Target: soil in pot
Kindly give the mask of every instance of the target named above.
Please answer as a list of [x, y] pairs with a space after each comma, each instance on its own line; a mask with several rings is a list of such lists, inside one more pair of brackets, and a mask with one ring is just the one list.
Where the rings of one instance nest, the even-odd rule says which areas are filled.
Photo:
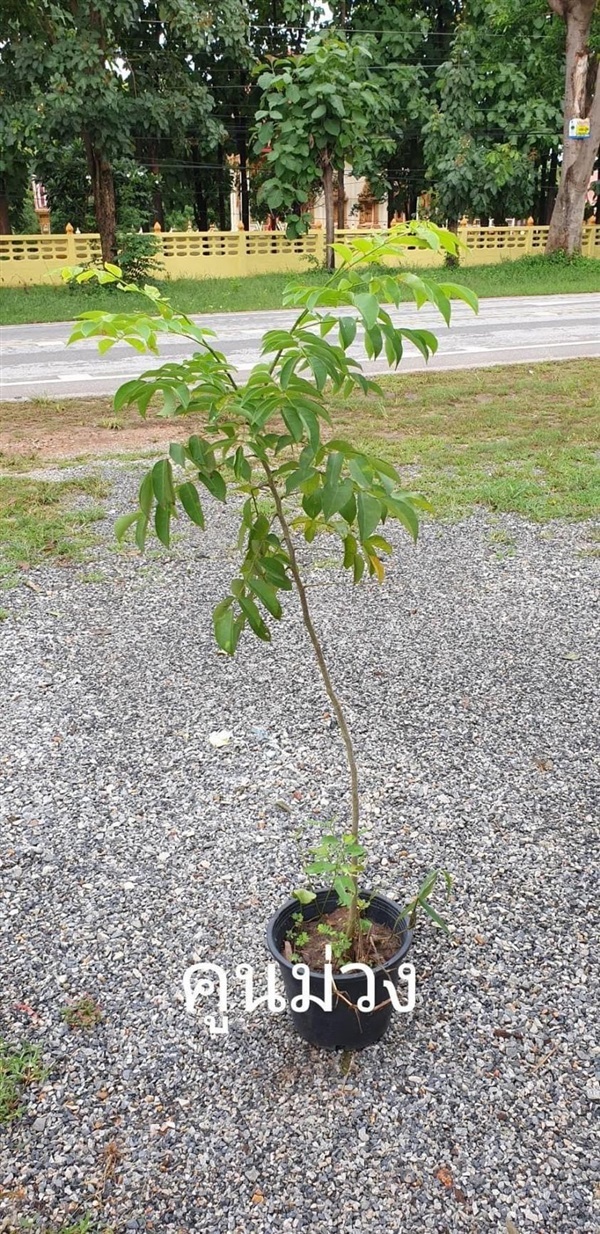
[[383, 965], [397, 953], [402, 943], [402, 938], [386, 923], [373, 921], [363, 918], [363, 928], [354, 946], [343, 944], [347, 936], [348, 908], [339, 907], [332, 911], [312, 920], [303, 919], [302, 923], [291, 930], [283, 946], [283, 953], [289, 961], [306, 963], [312, 971], [323, 971], [327, 945], [331, 946], [332, 954], [331, 959], [333, 971], [338, 973], [344, 964], [351, 962], [362, 962], [372, 967]]
[[[386, 1030], [392, 1015], [392, 1004], [385, 982], [397, 983], [399, 969], [411, 945], [412, 934], [407, 920], [399, 906], [384, 896], [361, 890], [361, 897], [369, 902], [365, 914], [375, 927], [384, 926], [396, 940], [396, 950], [380, 963], [368, 958], [360, 961], [373, 970], [375, 985], [375, 1005], [373, 1011], [359, 1010], [357, 1004], [359, 998], [368, 993], [367, 978], [363, 972], [340, 973], [339, 968], [347, 961], [342, 957], [338, 959], [338, 969], [334, 976], [335, 988], [343, 998], [334, 996], [331, 1012], [312, 1001], [305, 1010], [294, 1009], [292, 1002], [302, 991], [302, 982], [292, 973], [296, 963], [305, 963], [309, 971], [309, 986], [311, 994], [322, 1000], [325, 993], [325, 979], [323, 969], [324, 947], [331, 938], [316, 934], [323, 943], [319, 969], [312, 968], [297, 951], [298, 958], [290, 958], [286, 952], [291, 930], [299, 925], [298, 914], [302, 914], [302, 928], [312, 938], [312, 926], [334, 917], [339, 907], [336, 894], [330, 891], [318, 891], [315, 901], [300, 908], [297, 900], [289, 900], [271, 919], [267, 928], [267, 947], [279, 965], [290, 1007], [291, 1020], [298, 1035], [318, 1048], [359, 1050], [379, 1040]], [[373, 937], [381, 941], [380, 932], [376, 930]]]

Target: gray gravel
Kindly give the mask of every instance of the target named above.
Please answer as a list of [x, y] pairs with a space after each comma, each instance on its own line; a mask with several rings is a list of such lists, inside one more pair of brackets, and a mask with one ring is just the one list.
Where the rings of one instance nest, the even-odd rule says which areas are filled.
[[[232, 512], [215, 506], [207, 535], [144, 559], [113, 551], [109, 530], [90, 567], [45, 568], [1, 601], [13, 614], [0, 625], [1, 890], [1, 1036], [38, 1043], [51, 1070], [44, 1085], [27, 1091], [25, 1116], [3, 1135], [0, 1147], [0, 1228], [15, 1229], [25, 1217], [45, 1228], [89, 1213], [114, 1230], [183, 1234], [364, 1232], [370, 1234], [594, 1234], [600, 1223], [598, 1141], [591, 1138], [598, 1048], [594, 1041], [595, 848], [600, 767], [596, 742], [598, 566], [588, 525], [535, 527], [512, 518], [479, 515], [454, 526], [427, 525], [416, 551], [403, 536], [385, 588], [370, 584], [356, 591], [314, 552], [309, 572], [313, 605], [333, 673], [343, 692], [358, 747], [372, 882], [401, 899], [435, 863], [445, 865], [455, 877], [451, 942], [423, 923], [413, 949], [418, 985], [417, 1009], [409, 1019], [397, 1015], [385, 1041], [356, 1058], [345, 1077], [339, 1055], [322, 1054], [295, 1039], [285, 1017], [244, 1016], [234, 987], [229, 1036], [211, 1039], [182, 1006], [182, 971], [195, 957], [222, 963], [230, 973], [242, 959], [264, 966], [264, 923], [298, 879], [300, 863], [293, 835], [309, 816], [345, 818], [348, 804], [342, 753], [292, 603], [269, 648], [248, 638], [234, 663], [215, 653], [209, 614], [234, 569]], [[67, 1028], [60, 1010], [85, 993], [98, 1000], [105, 1019], [88, 1031]], [[115, 462], [102, 468], [115, 482], [111, 514], [128, 509], [131, 476]], [[212, 749], [208, 734], [227, 728], [234, 736], [225, 749]]]

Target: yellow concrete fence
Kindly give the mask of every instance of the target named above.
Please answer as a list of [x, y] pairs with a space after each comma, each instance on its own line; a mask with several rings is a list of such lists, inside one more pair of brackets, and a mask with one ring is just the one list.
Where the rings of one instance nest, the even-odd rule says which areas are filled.
[[[189, 278], [230, 277], [281, 272], [298, 273], [324, 260], [324, 232], [316, 229], [297, 240], [287, 240], [283, 234], [270, 232], [171, 232], [158, 234], [160, 246], [155, 276], [168, 279]], [[0, 285], [13, 287], [40, 284], [61, 284], [61, 268], [100, 260], [100, 247], [98, 234], [76, 234], [69, 228], [64, 235], [0, 236]], [[487, 227], [460, 225], [458, 235], [465, 245], [460, 260], [462, 266], [497, 263], [544, 251], [548, 227], [529, 225], [509, 227]], [[425, 250], [406, 246], [404, 258], [394, 264], [412, 266], [442, 266], [443, 258]], [[600, 224], [584, 228], [583, 255], [600, 259]], [[337, 238], [343, 240], [357, 235], [357, 229], [337, 232]], [[386, 234], [361, 228], [360, 234]]]

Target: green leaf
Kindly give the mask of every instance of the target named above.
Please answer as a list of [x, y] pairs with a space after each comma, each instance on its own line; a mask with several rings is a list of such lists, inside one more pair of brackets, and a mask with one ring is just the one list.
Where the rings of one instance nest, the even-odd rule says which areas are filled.
[[184, 467], [187, 461], [187, 453], [185, 447], [180, 443], [171, 443], [169, 447], [169, 454], [171, 459], [179, 466]]
[[115, 535], [118, 541], [122, 541], [126, 532], [139, 518], [139, 511], [121, 516], [115, 521]]
[[178, 486], [177, 493], [180, 501], [186, 513], [192, 522], [203, 529], [205, 525], [203, 512], [196, 487], [191, 481]]
[[136, 401], [136, 395], [142, 392], [145, 388], [145, 383], [135, 379], [121, 385], [115, 394], [113, 400], [113, 405], [116, 412], [120, 411], [124, 406]]
[[431, 353], [434, 354], [438, 348], [438, 341], [436, 336], [428, 330], [415, 330], [402, 327], [401, 334], [411, 342], [423, 356], [427, 362]]
[[175, 495], [171, 464], [169, 459], [161, 459], [154, 466], [152, 470], [152, 482], [154, 494], [158, 503], [163, 506], [172, 506], [175, 501]]
[[214, 465], [214, 453], [209, 444], [196, 435], [192, 435], [189, 439], [188, 443], [188, 447], [192, 460], [198, 467], [212, 470]]
[[282, 609], [274, 589], [263, 579], [256, 575], [250, 575], [247, 580], [248, 586], [262, 602], [266, 608], [274, 618], [280, 619], [282, 615]]
[[220, 473], [216, 471], [210, 472], [200, 472], [198, 478], [215, 498], [222, 502], [226, 500], [226, 485], [224, 479]]
[[[339, 488], [339, 482], [344, 459], [342, 454], [338, 452], [333, 452], [328, 455], [325, 476], [325, 483], [322, 490], [322, 509], [324, 517], [328, 520], [336, 511]], [[348, 490], [339, 497], [341, 506], [348, 499]]]
[[450, 299], [458, 299], [464, 302], [473, 309], [476, 314], [479, 310], [479, 300], [477, 296], [471, 289], [461, 285], [452, 283], [439, 283], [438, 286], [441, 292]]
[[268, 581], [281, 590], [292, 590], [292, 583], [287, 574], [284, 564], [276, 557], [271, 556], [262, 558], [260, 562], [260, 566]]
[[357, 495], [356, 499], [357, 503], [357, 516], [360, 540], [363, 542], [371, 536], [379, 524], [382, 516], [383, 508], [379, 500], [367, 492], [360, 491]]
[[304, 494], [302, 501], [302, 507], [311, 520], [318, 516], [322, 509], [323, 489], [319, 489]]
[[262, 618], [258, 608], [253, 600], [247, 596], [239, 595], [238, 602], [247, 619], [250, 626], [254, 633], [261, 639], [268, 642], [271, 641], [271, 635], [269, 630]]
[[426, 913], [434, 922], [440, 928], [447, 934], [449, 934], [449, 930], [447, 924], [431, 906], [430, 903], [419, 900], [420, 905]]
[[149, 525], [149, 518], [142, 511], [139, 515], [137, 520], [135, 538], [138, 549], [142, 552], [144, 551], [148, 525]]
[[356, 517], [356, 500], [354, 490], [350, 481], [351, 490], [348, 499], [344, 504], [339, 506], [338, 511], [343, 519], [349, 524], [353, 523]]
[[138, 498], [140, 508], [148, 520], [151, 514], [154, 502], [154, 498], [153, 479], [152, 472], [148, 472], [141, 483]]
[[281, 411], [282, 417], [287, 428], [295, 443], [301, 442], [305, 430], [303, 422], [295, 407], [288, 403]]
[[415, 543], [418, 537], [419, 526], [418, 517], [415, 510], [409, 503], [393, 497], [386, 495], [386, 502], [388, 513], [401, 522], [415, 541]]
[[171, 508], [158, 504], [155, 511], [155, 529], [158, 538], [167, 549], [170, 545], [170, 530]]
[[349, 533], [344, 539], [344, 553], [343, 564], [345, 568], [350, 568], [354, 564], [357, 548], [357, 543], [354, 537]]
[[241, 445], [236, 448], [233, 467], [236, 478], [245, 481], [250, 481], [252, 474], [251, 467], [244, 453], [243, 447]]
[[339, 319], [339, 331], [340, 341], [345, 351], [353, 344], [357, 331], [357, 325], [355, 317], [344, 317]]
[[215, 637], [220, 648], [228, 654], [233, 655], [235, 651], [239, 635], [237, 634], [232, 606], [233, 602], [232, 596], [228, 598], [215, 607], [213, 614], [213, 622]]
[[293, 898], [297, 899], [300, 904], [304, 905], [308, 905], [316, 900], [316, 893], [305, 889], [295, 889], [292, 893]]
[[373, 295], [369, 293], [361, 293], [353, 296], [353, 301], [360, 313], [366, 328], [371, 329], [375, 324], [377, 320], [379, 312], [379, 304], [377, 298]]
[[357, 553], [354, 560], [353, 575], [353, 580], [355, 584], [360, 582], [364, 572], [365, 564], [363, 557], [358, 553]]

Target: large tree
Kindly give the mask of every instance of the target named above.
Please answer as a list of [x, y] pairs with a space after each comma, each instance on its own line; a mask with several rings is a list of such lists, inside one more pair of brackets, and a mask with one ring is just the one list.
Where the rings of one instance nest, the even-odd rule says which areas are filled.
[[428, 119], [425, 126], [427, 174], [439, 215], [455, 223], [463, 214], [491, 216], [501, 223], [508, 216], [529, 215], [540, 203], [541, 183], [548, 192], [551, 166], [556, 166], [561, 122], [560, 97], [560, 37], [548, 15], [545, 0], [470, 0], [449, 44], [445, 59], [435, 74], [435, 97], [431, 97]]
[[458, 22], [465, 19], [465, 0], [345, 0], [346, 29], [369, 39], [378, 72], [393, 100], [393, 146], [381, 169], [387, 182], [389, 215], [404, 213], [409, 219], [416, 213], [418, 196], [426, 186], [424, 147], [426, 125], [438, 97], [437, 68], [447, 60]]
[[[598, 54], [600, 43], [599, 19], [600, 7], [597, 0], [548, 0], [551, 10], [564, 21], [566, 29], [566, 64], [563, 121], [563, 140], [561, 178], [550, 226], [546, 252], [562, 251], [570, 255], [580, 252], [586, 197], [600, 143], [600, 58]], [[571, 136], [569, 130], [570, 121], [575, 118], [590, 119], [590, 136], [581, 140]]]
[[3, 25], [0, 34], [0, 234], [11, 234], [13, 222], [17, 222], [29, 179], [32, 154], [38, 122], [28, 83], [18, 71], [18, 52], [10, 35], [17, 27], [27, 39], [33, 37], [36, 29], [35, 7], [31, 0], [3, 0]]
[[156, 173], [155, 184], [159, 181], [161, 141], [181, 143], [185, 134], [193, 134], [200, 150], [207, 150], [226, 131], [213, 115], [213, 97], [197, 64], [216, 60], [216, 26], [233, 25], [244, 0], [214, 0], [210, 7], [198, 0], [171, 0], [163, 6], [147, 0], [6, 0], [7, 12], [3, 33], [2, 61], [9, 55], [14, 82], [27, 98], [37, 120], [38, 145], [83, 142], [104, 261], [114, 257], [116, 244], [117, 204], [114, 169], [117, 161], [135, 156]]
[[377, 171], [384, 150], [394, 144], [390, 137], [393, 102], [382, 80], [370, 66], [371, 54], [366, 43], [356, 40], [351, 42], [332, 31], [310, 39], [303, 53], [277, 61], [257, 79], [263, 95], [256, 118], [259, 123], [256, 146], [257, 153], [269, 148], [266, 157], [273, 174], [263, 185], [262, 194], [273, 210], [283, 210], [296, 222], [297, 211], [320, 186], [323, 190], [325, 205], [327, 265], [334, 266], [334, 176], [349, 163], [357, 176]]

